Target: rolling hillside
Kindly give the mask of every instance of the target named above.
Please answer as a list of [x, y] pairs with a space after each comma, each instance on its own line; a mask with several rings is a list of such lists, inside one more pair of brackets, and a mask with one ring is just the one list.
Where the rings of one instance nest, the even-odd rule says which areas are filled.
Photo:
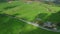
[[[43, 20], [45, 19], [45, 20], [52, 21], [52, 22], [55, 22], [56, 21], [56, 22], [59, 21], [60, 22], [60, 14], [59, 14], [60, 12], [59, 10], [60, 10], [60, 7], [49, 5], [40, 2], [40, 3], [39, 2], [33, 2], [29, 4], [23, 2], [20, 2], [20, 1], [12, 1], [11, 3], [7, 3], [8, 2], [0, 3], [0, 14], [8, 14], [8, 15], [13, 15], [18, 17], [21, 18], [21, 17], [26, 18], [28, 21], [31, 21], [35, 19], [36, 16], [38, 16], [38, 15], [41, 16], [41, 18]], [[11, 18], [11, 17], [5, 15], [2, 16], [2, 15], [0, 15], [0, 34], [60, 34], [60, 32], [51, 32], [51, 31], [43, 30], [44, 29], [39, 28], [32, 25], [30, 25], [26, 23], [18, 20], [19, 19]], [[48, 7], [55, 11], [54, 12], [52, 11], [51, 12], [47, 10], [47, 8], [46, 7]], [[43, 15], [43, 14], [47, 14], [47, 15], [45, 15], [45, 17], [38, 14], [42, 14]], [[55, 18], [56, 18], [54, 21], [53, 20]], [[49, 18], [49, 19], [46, 19], [46, 18]], [[49, 20], [51, 18], [51, 20]], [[56, 16], [57, 15], [57, 17]], [[51, 16], [53, 16], [51, 17]], [[58, 8], [58, 9], [57, 8]], [[59, 12], [59, 13], [58, 12]], [[43, 17], [43, 18], [42, 18]]]

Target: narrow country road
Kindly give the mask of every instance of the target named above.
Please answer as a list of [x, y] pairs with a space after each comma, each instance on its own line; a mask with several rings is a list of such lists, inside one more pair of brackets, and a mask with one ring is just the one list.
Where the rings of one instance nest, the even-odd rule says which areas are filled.
[[20, 20], [27, 23], [27, 24], [31, 24], [32, 25], [40, 28], [46, 30], [56, 32], [60, 32], [60, 30], [56, 30], [45, 28], [35, 23], [26, 21], [22, 19], [18, 19]]
[[[40, 28], [48, 31], [59, 32], [60, 32], [60, 30], [56, 30], [45, 28], [44, 27], [32, 22], [27, 21], [20, 18], [20, 19], [17, 17], [11, 15], [5, 14], [4, 13], [3, 15], [11, 17], [12, 18], [16, 18], [20, 20], [21, 21], [26, 22], [24, 23], [31, 24], [32, 25]], [[2, 14], [1, 13], [0, 15], [2, 15]]]

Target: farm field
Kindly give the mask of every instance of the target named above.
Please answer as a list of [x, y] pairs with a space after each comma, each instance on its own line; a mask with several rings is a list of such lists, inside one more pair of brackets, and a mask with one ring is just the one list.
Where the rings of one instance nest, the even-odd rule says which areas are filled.
[[[32, 21], [39, 15], [40, 18], [44, 21], [50, 21], [55, 23], [56, 21], [56, 23], [59, 22], [60, 22], [60, 7], [56, 6], [54, 6], [42, 3], [34, 2], [33, 2], [30, 4], [29, 4], [22, 2], [18, 1], [14, 1], [11, 3], [6, 3], [8, 2], [0, 3], [0, 14], [6, 14], [15, 16], [21, 18], [21, 17], [27, 19], [28, 21]], [[60, 32], [53, 32], [41, 29], [41, 28], [36, 27], [32, 25], [30, 25], [24, 22], [17, 20], [19, 19], [12, 18], [8, 16], [4, 16], [0, 15], [0, 34], [60, 34]], [[50, 8], [54, 11], [48, 11], [46, 7]], [[46, 15], [45, 16], [45, 14], [46, 14]]]

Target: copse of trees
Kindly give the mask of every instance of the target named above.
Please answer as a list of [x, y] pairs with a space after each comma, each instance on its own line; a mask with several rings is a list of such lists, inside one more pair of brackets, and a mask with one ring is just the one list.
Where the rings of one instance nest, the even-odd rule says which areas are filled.
[[18, 1], [16, 0], [0, 0], [0, 2], [4, 2], [13, 1]]
[[0, 2], [6, 2], [8, 0], [0, 0]]
[[60, 0], [55, 0], [55, 2], [53, 3], [60, 4]]

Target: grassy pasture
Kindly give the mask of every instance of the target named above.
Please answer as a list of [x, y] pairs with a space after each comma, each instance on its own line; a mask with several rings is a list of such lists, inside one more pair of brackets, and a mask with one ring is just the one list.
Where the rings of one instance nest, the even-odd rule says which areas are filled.
[[[44, 19], [47, 20], [48, 20], [53, 22], [57, 21], [56, 22], [58, 21], [59, 23], [60, 21], [59, 17], [60, 19], [60, 14], [58, 12], [60, 9], [60, 7], [50, 5], [49, 7], [47, 4], [46, 4], [34, 2], [31, 4], [27, 4], [22, 2], [16, 1], [14, 3], [14, 1], [11, 3], [5, 3], [7, 2], [3, 3], [0, 3], [0, 13], [2, 14], [3, 13], [11, 15], [18, 14], [17, 17], [22, 17], [26, 18], [30, 21], [32, 21], [37, 15], [42, 14], [43, 15], [44, 14], [48, 14], [44, 16], [42, 16], [40, 15], [43, 21]], [[8, 16], [1, 16], [0, 14], [0, 34], [60, 34], [60, 33], [48, 31], [44, 30], [39, 28], [25, 23], [16, 19], [12, 18]], [[45, 6], [50, 8], [56, 11], [55, 12], [55, 13], [47, 11], [47, 7], [46, 9]], [[46, 18], [50, 18], [48, 19], [47, 19]], [[53, 19], [55, 20], [53, 21]], [[58, 8], [58, 9], [57, 10], [57, 8]], [[52, 17], [51, 18], [51, 16], [52, 16]], [[58, 17], [56, 17], [56, 16], [57, 16]], [[54, 18], [55, 18], [57, 19], [55, 19]], [[49, 19], [50, 19], [52, 19], [50, 20]]]

